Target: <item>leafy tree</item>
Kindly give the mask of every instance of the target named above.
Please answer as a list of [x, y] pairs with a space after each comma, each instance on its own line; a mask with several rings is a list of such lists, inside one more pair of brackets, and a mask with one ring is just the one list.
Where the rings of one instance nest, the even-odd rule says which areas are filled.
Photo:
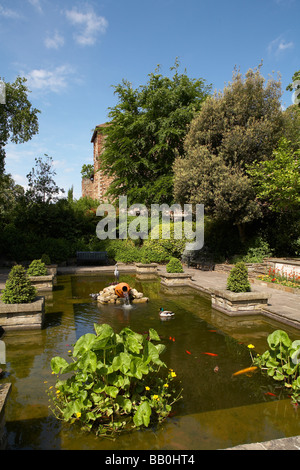
[[185, 155], [183, 152], [176, 160], [174, 166], [174, 198], [183, 202], [204, 203], [206, 214], [220, 220], [227, 220], [238, 226], [241, 240], [245, 240], [245, 223], [258, 218], [261, 214], [260, 208], [255, 198], [255, 193], [250, 179], [245, 170], [246, 165], [254, 161], [266, 160], [271, 157], [272, 152], [283, 132], [283, 115], [280, 102], [281, 90], [280, 81], [271, 79], [266, 83], [260, 72], [261, 65], [257, 69], [248, 71], [244, 78], [239, 72], [234, 71], [232, 83], [228, 84], [222, 92], [216, 93], [205, 101], [200, 111], [191, 123], [184, 145]]
[[26, 142], [31, 139], [34, 135], [38, 133], [38, 116], [39, 110], [33, 107], [28, 98], [29, 89], [26, 86], [26, 78], [17, 77], [14, 83], [5, 82], [2, 80], [5, 84], [6, 99], [4, 104], [0, 104], [0, 174], [4, 173], [5, 149], [6, 144], [10, 141], [17, 144]]
[[55, 182], [53, 178], [56, 174], [55, 170], [53, 169], [53, 165], [52, 158], [45, 154], [46, 160], [44, 161], [40, 157], [35, 159], [36, 165], [27, 176], [29, 189], [27, 192], [27, 196], [32, 200], [36, 202], [40, 202], [47, 203], [58, 199], [57, 196], [60, 192], [64, 193], [64, 189], [58, 187]]
[[273, 158], [266, 161], [256, 162], [248, 168], [247, 173], [251, 176], [258, 199], [267, 204], [270, 210], [277, 212], [294, 211], [296, 214], [300, 209], [300, 150], [294, 151], [290, 142], [284, 138], [281, 139], [277, 148], [273, 153]]
[[279, 80], [271, 79], [266, 83], [264, 77], [260, 74], [261, 64], [256, 70], [249, 69], [244, 78], [241, 73], [234, 71], [233, 76], [233, 81], [226, 86], [222, 92], [216, 93], [205, 101], [201, 110], [191, 124], [184, 146], [187, 151], [200, 145], [208, 146], [213, 154], [220, 155], [227, 164], [240, 165], [243, 169], [246, 164], [256, 160], [263, 160], [269, 158], [279, 139], [282, 135], [283, 117], [280, 100], [281, 96], [281, 84]]
[[12, 214], [17, 205], [19, 200], [24, 196], [24, 188], [21, 186], [16, 184], [15, 182], [9, 174], [4, 174], [0, 176], [0, 189], [1, 187], [0, 196], [0, 220], [2, 223], [9, 222], [12, 216]]
[[82, 167], [81, 172], [82, 178], [85, 178], [92, 179], [94, 175], [94, 166], [91, 164], [84, 164]]
[[173, 178], [172, 167], [176, 153], [182, 154], [184, 140], [188, 126], [195, 114], [201, 107], [210, 90], [210, 86], [206, 85], [204, 79], [190, 79], [187, 75], [178, 73], [178, 61], [171, 69], [175, 73], [171, 78], [162, 76], [158, 69], [149, 75], [149, 79], [147, 84], [136, 89], [126, 80], [115, 87], [115, 93], [118, 98], [118, 104], [110, 109], [109, 116], [111, 120], [110, 124], [98, 130], [106, 135], [105, 150], [101, 156], [102, 168], [115, 179], [110, 186], [107, 194], [115, 198], [126, 193], [129, 204], [142, 202], [148, 205], [152, 203], [170, 203], [172, 199]]
[[295, 104], [290, 106], [283, 112], [284, 124], [284, 130], [283, 135], [290, 143], [294, 151], [295, 150], [300, 149], [300, 108]]
[[287, 91], [294, 91], [295, 93], [295, 104], [297, 104], [300, 108], [300, 70], [295, 72], [292, 78], [292, 83], [289, 84], [286, 88]]

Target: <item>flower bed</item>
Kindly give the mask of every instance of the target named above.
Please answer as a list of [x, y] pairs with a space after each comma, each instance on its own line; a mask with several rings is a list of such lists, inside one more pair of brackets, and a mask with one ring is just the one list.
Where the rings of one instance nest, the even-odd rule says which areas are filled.
[[267, 274], [261, 275], [258, 276], [258, 279], [262, 281], [271, 283], [273, 284], [277, 284], [295, 289], [300, 289], [300, 275], [294, 271], [287, 273], [282, 269], [274, 268], [270, 267]]

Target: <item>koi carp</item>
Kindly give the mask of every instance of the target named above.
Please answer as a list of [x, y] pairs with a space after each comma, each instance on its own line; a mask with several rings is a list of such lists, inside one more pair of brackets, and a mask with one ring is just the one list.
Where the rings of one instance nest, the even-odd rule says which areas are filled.
[[245, 373], [254, 372], [257, 368], [257, 366], [251, 366], [253, 367], [249, 367], [238, 371], [232, 374], [232, 376], [237, 376]]
[[201, 352], [201, 354], [203, 354], [211, 356], [218, 356], [218, 354], [207, 352]]

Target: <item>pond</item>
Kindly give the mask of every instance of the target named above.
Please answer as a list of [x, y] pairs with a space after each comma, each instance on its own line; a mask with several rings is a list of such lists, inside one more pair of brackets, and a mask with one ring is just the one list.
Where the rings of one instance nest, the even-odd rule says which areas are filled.
[[[203, 450], [222, 449], [246, 443], [300, 435], [300, 412], [275, 382], [262, 377], [260, 373], [232, 377], [232, 373], [252, 365], [247, 344], [254, 343], [256, 352], [263, 353], [267, 348], [267, 336], [276, 329], [285, 329], [293, 340], [297, 338], [297, 332], [259, 317], [231, 318], [211, 308], [210, 299], [192, 288], [178, 288], [172, 292], [161, 286], [159, 281], [139, 280], [133, 274], [122, 274], [121, 279], [151, 299], [145, 304], [135, 304], [129, 309], [115, 305], [101, 305], [90, 297], [90, 293], [98, 292], [114, 280], [112, 275], [58, 275], [54, 291], [46, 296], [46, 310], [45, 325], [42, 330], [7, 332], [4, 338], [7, 350], [7, 362], [3, 381], [12, 383], [12, 389], [5, 410], [8, 449], [125, 450]], [[174, 369], [183, 388], [183, 398], [175, 404], [172, 414], [160, 427], [121, 435], [115, 441], [97, 438], [93, 435], [81, 432], [79, 428], [66, 425], [54, 417], [49, 409], [47, 389], [55, 383], [56, 377], [51, 374], [50, 363], [52, 357], [58, 355], [68, 359], [68, 352], [79, 337], [88, 332], [94, 333], [93, 323], [108, 323], [117, 332], [126, 326], [141, 334], [153, 328], [158, 332], [167, 348], [162, 358], [169, 368]], [[175, 312], [175, 316], [167, 321], [162, 321], [158, 314], [160, 306]]]

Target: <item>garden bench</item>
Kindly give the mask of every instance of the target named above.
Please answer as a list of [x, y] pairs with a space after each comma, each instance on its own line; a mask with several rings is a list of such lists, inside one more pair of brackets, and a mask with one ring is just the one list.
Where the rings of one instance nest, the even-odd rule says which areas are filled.
[[87, 263], [92, 264], [108, 264], [108, 259], [107, 252], [105, 251], [91, 251], [87, 252], [81, 251], [76, 252], [77, 258], [77, 264], [83, 264]]
[[213, 261], [205, 259], [191, 259], [189, 265], [192, 267], [196, 267], [194, 268], [199, 269], [205, 271], [210, 271], [214, 270], [215, 263]]

